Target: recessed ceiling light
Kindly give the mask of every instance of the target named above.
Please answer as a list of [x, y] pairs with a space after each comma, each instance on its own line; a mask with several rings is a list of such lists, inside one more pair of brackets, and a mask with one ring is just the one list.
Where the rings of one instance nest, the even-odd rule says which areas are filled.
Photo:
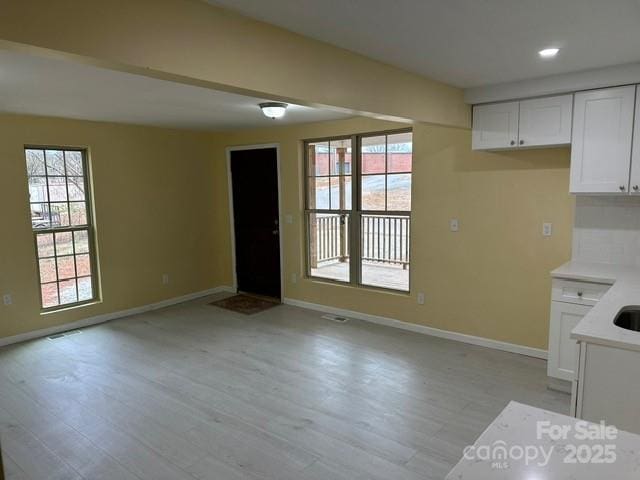
[[538, 52], [541, 58], [551, 58], [556, 56], [559, 51], [559, 48], [549, 48], [541, 50]]
[[259, 104], [259, 106], [264, 114], [266, 116], [273, 119], [284, 117], [286, 109], [288, 105], [286, 103], [278, 102], [267, 102]]

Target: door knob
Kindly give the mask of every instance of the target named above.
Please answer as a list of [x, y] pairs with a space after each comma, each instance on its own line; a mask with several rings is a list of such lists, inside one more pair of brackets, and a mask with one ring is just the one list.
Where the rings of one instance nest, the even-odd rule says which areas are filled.
[[273, 230], [272, 233], [273, 235], [277, 235], [279, 234], [279, 230], [275, 229], [277, 230]]
[[619, 188], [620, 191], [624, 191], [625, 189], [626, 188], [622, 185], [620, 185]]
[[634, 185], [633, 188], [634, 191], [638, 191], [639, 190], [639, 186], [638, 185]]
[[515, 143], [515, 140], [511, 140], [510, 145], [515, 145], [516, 141]]

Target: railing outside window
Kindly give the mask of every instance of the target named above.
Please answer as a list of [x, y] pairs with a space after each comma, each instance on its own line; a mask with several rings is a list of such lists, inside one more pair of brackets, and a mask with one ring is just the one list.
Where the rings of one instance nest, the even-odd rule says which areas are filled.
[[[410, 220], [407, 216], [362, 215], [362, 260], [380, 264], [401, 265], [404, 269], [410, 264], [409, 252]], [[317, 225], [316, 233], [317, 259], [318, 264], [335, 261], [345, 261], [349, 258], [348, 239], [341, 231], [343, 224], [346, 220], [346, 216], [340, 215], [316, 215]]]
[[305, 173], [306, 195], [305, 209], [307, 232], [307, 272], [309, 276], [349, 284], [409, 291], [411, 194], [412, 174], [412, 132], [407, 130], [306, 141], [305, 146]]
[[333, 261], [338, 261], [345, 262], [349, 257], [348, 235], [346, 235], [346, 225], [347, 219], [346, 215], [329, 215], [316, 214], [316, 220], [317, 224], [316, 233], [316, 243], [317, 247], [316, 256], [318, 264]]
[[410, 262], [409, 256], [410, 222], [410, 218], [405, 216], [362, 215], [362, 245], [361, 250], [362, 260], [368, 262], [373, 262], [381, 264], [390, 264], [401, 265], [405, 270]]

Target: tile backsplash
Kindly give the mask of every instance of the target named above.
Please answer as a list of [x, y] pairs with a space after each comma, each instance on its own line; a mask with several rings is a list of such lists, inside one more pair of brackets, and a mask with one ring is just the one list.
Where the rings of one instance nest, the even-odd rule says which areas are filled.
[[632, 265], [640, 266], [640, 196], [617, 197], [577, 196], [576, 203], [572, 250], [572, 256], [574, 260]]

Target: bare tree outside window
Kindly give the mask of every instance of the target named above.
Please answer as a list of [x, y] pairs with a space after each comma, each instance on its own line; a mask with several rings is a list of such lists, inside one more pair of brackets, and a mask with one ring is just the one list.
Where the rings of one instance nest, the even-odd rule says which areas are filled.
[[46, 148], [30, 147], [25, 149], [26, 164], [30, 201], [31, 220], [36, 248], [42, 305], [45, 310], [93, 301], [96, 297], [95, 261], [93, 243], [93, 230], [91, 216], [86, 157], [86, 152], [78, 149]]

